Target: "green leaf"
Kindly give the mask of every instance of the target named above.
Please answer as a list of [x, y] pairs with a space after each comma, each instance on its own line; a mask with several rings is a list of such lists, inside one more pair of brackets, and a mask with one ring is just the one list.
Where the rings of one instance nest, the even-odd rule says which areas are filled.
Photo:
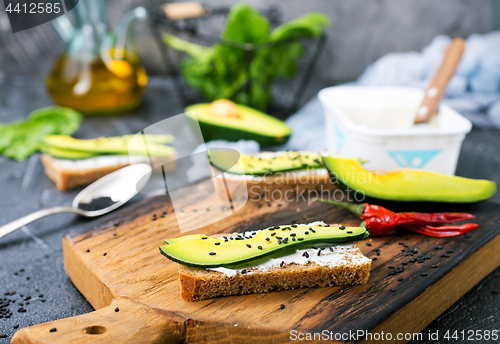
[[37, 151], [40, 143], [45, 136], [51, 134], [60, 134], [69, 135], [76, 131], [79, 127], [83, 116], [78, 112], [69, 108], [54, 106], [34, 110], [26, 120], [4, 124], [0, 124], [0, 153], [7, 157], [20, 161], [24, 160]]
[[270, 41], [279, 41], [291, 39], [306, 38], [310, 37], [315, 38], [319, 38], [323, 32], [324, 28], [330, 25], [330, 21], [328, 17], [322, 13], [318, 12], [312, 12], [285, 23], [274, 29], [270, 36]]
[[231, 7], [227, 19], [225, 29], [222, 35], [222, 38], [242, 43], [263, 43], [267, 41], [269, 36], [269, 29], [270, 25], [268, 19], [248, 4], [244, 3], [237, 3]]

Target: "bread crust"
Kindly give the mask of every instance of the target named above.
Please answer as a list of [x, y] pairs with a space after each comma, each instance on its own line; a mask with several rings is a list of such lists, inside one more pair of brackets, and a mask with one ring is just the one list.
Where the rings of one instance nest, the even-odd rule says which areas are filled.
[[251, 176], [233, 175], [219, 171], [212, 167], [214, 177], [213, 179], [216, 192], [218, 197], [226, 200], [228, 191], [232, 195], [237, 195], [243, 192], [248, 195], [248, 199], [255, 200], [265, 199], [271, 197], [273, 192], [278, 192], [282, 195], [288, 192], [295, 194], [299, 194], [304, 191], [315, 191], [315, 196], [319, 196], [323, 193], [338, 189], [331, 181], [329, 174], [322, 169], [316, 170], [309, 170], [307, 175], [300, 175], [296, 172], [292, 171], [278, 174], [270, 174], [262, 176]]
[[352, 244], [353, 248], [345, 258], [333, 265], [320, 265], [314, 262], [310, 262], [306, 264], [298, 264], [294, 263], [263, 270], [256, 268], [247, 268], [245, 273], [239, 272], [233, 276], [229, 276], [222, 272], [200, 268], [190, 267], [179, 264], [179, 276], [181, 297], [188, 301], [198, 301], [217, 297], [255, 293], [266, 293], [274, 291], [314, 287], [324, 287], [366, 284], [370, 276], [371, 264], [371, 259], [365, 257], [356, 245]]
[[[44, 153], [40, 157], [42, 163], [47, 177], [55, 183], [57, 188], [62, 191], [73, 189], [79, 187], [86, 186], [103, 177], [108, 174], [120, 169], [129, 165], [130, 164], [113, 164], [94, 168], [76, 169], [65, 169], [57, 165], [57, 159], [50, 156], [50, 155]], [[172, 161], [165, 165], [167, 167], [171, 169], [175, 168], [175, 158], [173, 155]]]

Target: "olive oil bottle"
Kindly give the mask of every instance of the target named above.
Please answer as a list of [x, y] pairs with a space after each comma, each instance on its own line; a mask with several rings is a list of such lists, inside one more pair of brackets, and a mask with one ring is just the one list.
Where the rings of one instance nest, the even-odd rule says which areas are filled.
[[116, 114], [131, 109], [139, 105], [148, 79], [144, 69], [140, 64], [136, 42], [135, 29], [136, 21], [146, 19], [148, 15], [145, 7], [138, 7], [124, 14], [114, 31], [108, 31], [107, 19], [105, 8], [106, 2], [102, 0], [89, 0], [83, 1], [67, 0], [72, 3], [71, 10], [74, 20], [73, 25], [66, 16], [61, 16], [51, 21], [54, 27], [66, 44], [66, 49], [55, 62], [46, 79], [46, 87], [51, 98], [59, 105], [70, 107], [90, 115]]
[[142, 95], [148, 79], [143, 67], [139, 65], [139, 60], [133, 61], [110, 58], [107, 63], [100, 59], [87, 60], [65, 54], [58, 58], [46, 80], [46, 85], [50, 96], [57, 104], [73, 108], [87, 114], [110, 114], [122, 112], [133, 108], [140, 104]]

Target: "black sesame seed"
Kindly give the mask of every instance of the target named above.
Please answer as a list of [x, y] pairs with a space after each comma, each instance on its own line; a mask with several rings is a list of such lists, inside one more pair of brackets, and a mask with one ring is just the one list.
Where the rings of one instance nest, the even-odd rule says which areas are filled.
[[309, 258], [309, 256], [308, 252], [304, 252], [302, 256], [308, 258]]
[[113, 237], [114, 235], [116, 238], [117, 234], [118, 233], [113, 233]]
[[310, 233], [307, 231], [303, 234], [308, 235]]
[[214, 245], [220, 245], [220, 242], [215, 242]]
[[298, 225], [294, 224], [290, 226], [293, 228], [296, 228], [297, 226]]
[[314, 229], [310, 228], [309, 229], [312, 233], [316, 233], [316, 231]]
[[280, 244], [283, 242], [280, 240], [278, 240], [277, 243]]
[[372, 244], [367, 242], [366, 245], [368, 246], [372, 246]]
[[271, 234], [271, 236], [275, 236], [276, 234], [276, 232], [275, 232]]
[[285, 305], [283, 304], [280, 305], [280, 310], [284, 309], [285, 307]]
[[276, 236], [276, 239], [280, 240], [284, 239], [282, 237], [278, 236]]
[[398, 280], [399, 281], [403, 281], [403, 277], [399, 277]]
[[251, 245], [250, 244], [246, 244], [247, 247], [250, 248], [251, 248]]
[[244, 270], [241, 270], [241, 274], [246, 274], [247, 270], [246, 269], [242, 269]]
[[393, 288], [390, 288], [391, 293], [392, 292], [393, 292], [397, 291]]
[[350, 231], [346, 231], [347, 234], [352, 234], [354, 232]]
[[417, 260], [415, 259], [411, 258], [413, 259], [409, 259], [409, 262], [414, 262]]
[[384, 242], [385, 245], [389, 245], [390, 243], [387, 241]]
[[266, 237], [266, 241], [270, 241], [270, 238]]
[[208, 237], [203, 237], [200, 239], [204, 240], [208, 239]]
[[448, 253], [453, 253], [455, 251], [451, 250], [447, 250]]
[[107, 255], [106, 251], [104, 254], [103, 252], [103, 256], [106, 256]]
[[321, 256], [321, 250], [318, 250], [317, 255], [317, 256]]
[[432, 265], [431, 268], [437, 268], [439, 266], [437, 265]]
[[423, 277], [427, 276], [427, 273], [421, 273], [421, 277], [422, 275]]
[[216, 253], [214, 252], [210, 252], [209, 255], [216, 255]]
[[376, 255], [379, 256], [380, 256], [380, 252], [376, 252]]
[[344, 230], [346, 227], [342, 225], [340, 226], [339, 227], [340, 230]]
[[333, 247], [331, 247], [328, 249], [332, 252], [334, 252], [334, 251]]
[[297, 238], [298, 241], [300, 241], [304, 240], [304, 238]]
[[409, 262], [403, 262], [400, 264], [405, 265], [409, 264], [407, 263]]
[[119, 308], [117, 306], [114, 311], [117, 312], [119, 312]]
[[263, 249], [262, 246], [258, 246], [258, 249], [261, 250]]
[[378, 259], [379, 258], [375, 257], [371, 259], [374, 261]]
[[296, 236], [296, 233], [291, 233], [290, 236], [292, 237]]
[[396, 267], [392, 266], [388, 266], [389, 269], [394, 269]]
[[396, 273], [397, 272], [393, 271], [388, 274], [390, 275], [396, 275]]
[[444, 247], [441, 246], [438, 246], [437, 245], [436, 250], [440, 250]]
[[275, 226], [274, 229], [280, 229], [280, 227], [279, 226]]
[[440, 258], [441, 257], [442, 257], [446, 258], [451, 257], [447, 254], [441, 254]]
[[283, 267], [285, 263], [283, 260], [280, 264], [280, 267]]
[[87, 249], [86, 252], [89, 253], [90, 251], [91, 250]]

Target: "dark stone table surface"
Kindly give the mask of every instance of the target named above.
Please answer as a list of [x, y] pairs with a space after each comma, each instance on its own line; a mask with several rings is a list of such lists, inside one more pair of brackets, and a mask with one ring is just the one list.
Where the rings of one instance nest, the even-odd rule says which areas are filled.
[[[40, 220], [0, 239], [0, 304], [3, 298], [15, 300], [9, 307], [13, 315], [8, 318], [0, 317], [0, 343], [8, 343], [18, 328], [90, 312], [94, 310], [72, 283], [64, 271], [61, 238], [69, 230], [90, 225], [91, 220], [83, 219], [71, 214], [61, 214]], [[59, 205], [69, 205], [78, 191], [60, 192], [44, 174], [37, 153], [24, 162], [16, 162], [0, 156], [0, 226], [32, 212], [47, 207]], [[152, 77], [142, 105], [131, 113], [112, 117], [87, 117], [75, 135], [84, 138], [96, 137], [100, 135], [117, 135], [134, 133], [168, 116], [181, 113], [183, 108], [170, 79]], [[497, 269], [428, 326], [423, 333], [438, 331], [443, 334], [448, 330], [500, 330], [500, 269]], [[491, 179], [500, 184], [500, 131], [495, 129], [474, 129], [464, 141], [456, 173], [460, 176]], [[29, 111], [51, 104], [45, 93], [42, 79], [38, 77], [16, 77], [0, 80], [0, 123], [25, 118]], [[496, 194], [492, 201], [500, 204], [500, 195]], [[312, 85], [311, 95], [322, 86]], [[458, 340], [450, 339], [447, 343], [462, 343]], [[136, 198], [127, 207], [137, 202], [140, 198]], [[491, 340], [474, 342], [495, 343]], [[418, 343], [436, 343], [431, 340]], [[17, 312], [22, 307], [27, 312]], [[3, 295], [14, 291], [15, 295]], [[420, 318], [426, 314], [414, 314]]]

